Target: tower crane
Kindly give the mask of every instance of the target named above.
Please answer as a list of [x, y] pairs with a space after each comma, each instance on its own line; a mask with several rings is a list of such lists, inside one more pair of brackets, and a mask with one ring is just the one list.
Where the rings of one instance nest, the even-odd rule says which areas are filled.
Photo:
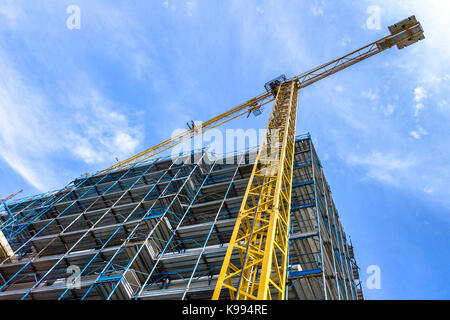
[[3, 199], [0, 199], [0, 204], [9, 200], [13, 198], [22, 192], [24, 191], [22, 189], [20, 190], [19, 191], [15, 193], [10, 195], [7, 197]]
[[[249, 300], [286, 299], [286, 292], [291, 197], [297, 108], [297, 98], [299, 90], [346, 68], [395, 46], [402, 49], [424, 39], [423, 28], [414, 15], [389, 27], [390, 34], [342, 57], [288, 79], [283, 75], [265, 84], [265, 92], [230, 110], [197, 126], [190, 126], [188, 130], [132, 157], [116, 164], [100, 173], [127, 168], [138, 162], [145, 160], [203, 133], [241, 116], [252, 113], [258, 114], [267, 103], [274, 102], [263, 140], [259, 147], [258, 152], [221, 269], [212, 298], [216, 300], [228, 291], [230, 299]], [[239, 263], [232, 262], [232, 254], [239, 254]]]
[[7, 201], [15, 197], [19, 194], [23, 192], [22, 188], [21, 190], [17, 191], [16, 193], [12, 194], [7, 197], [3, 199], [0, 199], [0, 206], [2, 203], [5, 209], [5, 210], [11, 218], [11, 219], [15, 220], [14, 216], [13, 216], [8, 207], [6, 204]]

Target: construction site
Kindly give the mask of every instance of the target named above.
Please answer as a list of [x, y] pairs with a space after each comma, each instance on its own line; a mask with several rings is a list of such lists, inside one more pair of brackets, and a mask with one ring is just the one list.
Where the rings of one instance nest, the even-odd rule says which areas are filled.
[[[333, 200], [332, 192], [310, 134], [297, 135], [296, 130], [298, 92], [326, 77], [393, 47], [401, 49], [424, 39], [423, 30], [414, 15], [389, 27], [389, 35], [333, 61], [291, 78], [282, 75], [266, 84], [264, 93], [198, 126], [192, 123], [186, 131], [109, 168], [75, 179], [59, 190], [17, 199], [12, 196], [1, 201], [0, 213], [0, 300], [211, 300], [226, 299], [243, 300], [364, 300], [360, 271], [353, 246], [341, 223], [340, 214]], [[215, 159], [204, 149], [181, 153], [175, 158], [164, 153], [174, 147], [238, 117], [256, 115], [269, 103], [273, 106], [263, 139], [259, 146], [224, 154]]]

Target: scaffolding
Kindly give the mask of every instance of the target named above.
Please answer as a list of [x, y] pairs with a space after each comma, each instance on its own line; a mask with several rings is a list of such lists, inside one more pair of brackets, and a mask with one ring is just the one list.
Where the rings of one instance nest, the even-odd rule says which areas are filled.
[[[5, 203], [1, 211], [1, 232], [10, 250], [0, 258], [0, 299], [78, 299], [135, 300], [158, 299], [211, 299], [215, 288], [257, 155], [257, 148], [251, 148], [244, 151], [227, 154], [222, 158], [213, 160], [205, 150], [180, 155], [176, 160], [169, 157], [139, 161], [128, 167], [100, 172], [74, 180], [60, 190]], [[296, 136], [295, 143], [289, 233], [288, 267], [286, 271], [286, 291], [284, 299], [364, 299], [353, 248], [342, 228], [337, 210], [310, 135]], [[240, 266], [239, 254], [234, 251], [229, 260], [236, 266]], [[229, 290], [221, 290], [219, 298], [230, 299]]]

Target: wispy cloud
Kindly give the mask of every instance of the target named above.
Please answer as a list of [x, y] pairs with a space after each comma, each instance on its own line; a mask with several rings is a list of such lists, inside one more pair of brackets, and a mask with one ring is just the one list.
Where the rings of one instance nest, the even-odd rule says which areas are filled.
[[323, 0], [314, 0], [314, 2], [310, 7], [311, 13], [316, 16], [322, 16], [324, 13], [324, 9], [325, 5]]
[[115, 109], [114, 104], [106, 99], [98, 91], [92, 90], [85, 96], [79, 95], [75, 95], [69, 98], [74, 108], [74, 114], [75, 126], [70, 133], [70, 144], [75, 147], [74, 153], [87, 163], [101, 164], [104, 165], [111, 162], [115, 157], [121, 157], [132, 154], [140, 143], [142, 138], [141, 131], [136, 128], [129, 125], [128, 117]]
[[[304, 45], [304, 41], [305, 28], [302, 28], [302, 22], [299, 18], [299, 14], [295, 11], [296, 6], [292, 3], [283, 3], [279, 1], [266, 1], [255, 6], [254, 1], [244, 1], [234, 0], [230, 2], [229, 11], [233, 18], [230, 22], [236, 25], [237, 32], [234, 35], [239, 42], [239, 50], [245, 53], [246, 63], [249, 64], [255, 57], [255, 52], [266, 52], [263, 56], [258, 55], [259, 59], [265, 57], [267, 61], [260, 61], [262, 70], [273, 75], [274, 70], [281, 70], [294, 72], [298, 72], [299, 66], [303, 65], [311, 59]], [[264, 19], [260, 18], [262, 10], [264, 13]], [[245, 12], [245, 19], [242, 18], [242, 12]], [[283, 60], [278, 58], [283, 56]]]
[[416, 130], [410, 132], [410, 135], [415, 139], [419, 139], [423, 136], [428, 134], [428, 133], [424, 128], [419, 125], [418, 125]]
[[365, 155], [352, 155], [345, 159], [348, 163], [352, 165], [365, 166], [367, 169], [367, 177], [375, 179], [381, 182], [384, 182], [398, 186], [402, 185], [407, 180], [411, 179], [413, 173], [412, 169], [418, 164], [418, 160], [411, 156], [406, 156], [393, 153], [384, 153], [377, 151], [373, 151], [369, 154]]
[[383, 113], [387, 116], [389, 116], [393, 114], [395, 110], [395, 105], [390, 103], [389, 102], [386, 106], [382, 107], [383, 111]]
[[370, 87], [367, 91], [363, 91], [362, 94], [362, 96], [368, 99], [373, 101], [379, 99], [379, 95], [378, 90], [374, 90], [371, 88]]
[[[135, 151], [142, 137], [136, 128], [130, 127], [126, 116], [117, 112], [100, 94], [94, 91], [85, 97], [78, 95], [80, 87], [75, 88], [74, 97], [71, 106], [64, 108], [71, 116], [61, 118], [58, 111], [53, 109], [53, 105], [39, 89], [26, 84], [11, 62], [4, 58], [0, 58], [2, 69], [0, 73], [0, 156], [32, 185], [41, 191], [58, 186], [70, 177], [66, 175], [61, 176], [58, 161], [73, 155], [90, 164], [105, 165], [112, 162], [114, 156], [122, 157]], [[60, 96], [60, 103], [65, 102], [64, 96]], [[74, 172], [70, 172], [71, 176], [78, 174]]]
[[197, 2], [193, 1], [186, 1], [185, 8], [186, 6], [186, 13], [188, 16], [192, 16], [196, 13], [195, 12], [197, 6]]
[[52, 184], [55, 177], [50, 175], [39, 176], [39, 171], [47, 165], [41, 162], [52, 152], [55, 152], [58, 148], [58, 137], [51, 134], [48, 129], [54, 127], [58, 127], [58, 123], [53, 122], [50, 117], [46, 114], [45, 109], [48, 104], [46, 100], [42, 95], [26, 85], [11, 63], [10, 63], [0, 51], [0, 63], [2, 67], [0, 71], [0, 154], [5, 161], [31, 184], [39, 190], [43, 190], [47, 184]]
[[[371, 4], [380, 6], [382, 14], [381, 18], [387, 34], [387, 25], [415, 13], [424, 27], [426, 39], [402, 51], [393, 50], [369, 61], [335, 76], [336, 80], [330, 79], [321, 83], [313, 101], [315, 109], [309, 116], [319, 113], [321, 125], [314, 125], [312, 132], [320, 135], [322, 151], [333, 154], [333, 149], [348, 166], [360, 168], [367, 182], [375, 181], [410, 192], [428, 196], [433, 200], [441, 202], [449, 197], [450, 183], [450, 175], [447, 167], [450, 160], [450, 145], [446, 137], [450, 134], [448, 124], [450, 118], [449, 97], [449, 87], [446, 75], [450, 74], [450, 60], [444, 52], [450, 52], [449, 43], [443, 43], [440, 31], [449, 27], [449, 22], [444, 11], [449, 8], [450, 2], [438, 1], [432, 7], [421, 1], [366, 1], [367, 6], [361, 5], [362, 11]], [[379, 37], [379, 31], [365, 29], [365, 37]], [[348, 88], [344, 94], [336, 94], [338, 86]], [[361, 22], [368, 18], [361, 12]], [[351, 74], [355, 78], [346, 77], [345, 73]], [[371, 74], [378, 74], [375, 78]]]
[[427, 97], [427, 95], [426, 90], [422, 87], [416, 87], [414, 91], [414, 100], [415, 102], [419, 102], [423, 100], [423, 99]]
[[0, 21], [4, 26], [6, 25], [9, 27], [16, 27], [17, 25], [17, 21], [18, 17], [22, 15], [22, 8], [19, 7], [15, 4], [14, 4], [13, 0], [4, 0], [0, 5]]
[[[84, 69], [84, 65], [68, 53], [63, 57], [52, 52], [41, 52], [42, 47], [39, 40], [28, 37], [30, 20], [39, 19], [39, 15], [24, 17], [19, 5], [7, 1], [8, 6], [0, 5], [0, 15], [6, 16], [12, 23], [2, 32], [14, 32], [17, 36], [22, 33], [28, 47], [37, 47], [36, 51], [28, 50], [26, 59], [35, 61], [33, 68], [44, 68], [53, 79], [48, 80], [52, 86], [32, 76], [33, 72], [21, 61], [25, 58], [4, 46], [0, 50], [0, 127], [0, 156], [18, 173], [35, 188], [42, 191], [54, 188], [64, 184], [83, 170], [99, 169], [113, 163], [115, 157], [123, 158], [133, 153], [143, 140], [143, 134], [136, 123], [130, 124], [129, 117], [122, 112], [122, 107], [106, 97]], [[59, 33], [48, 33], [47, 46], [57, 46], [63, 33], [67, 31], [62, 23]], [[89, 166], [84, 166], [75, 159], [80, 160]], [[70, 74], [70, 78], [61, 76], [65, 73]], [[129, 60], [133, 61], [133, 51]]]

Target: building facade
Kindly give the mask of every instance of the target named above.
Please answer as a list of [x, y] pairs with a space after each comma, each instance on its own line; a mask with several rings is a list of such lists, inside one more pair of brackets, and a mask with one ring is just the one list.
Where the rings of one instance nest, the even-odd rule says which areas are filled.
[[[177, 159], [163, 158], [138, 163], [128, 168], [96, 174], [76, 179], [60, 190], [5, 203], [1, 209], [0, 299], [210, 299], [223, 261], [256, 156], [256, 149], [251, 149], [244, 152], [229, 154], [224, 159], [212, 160], [204, 152], [182, 155]], [[309, 135], [296, 138], [291, 214], [287, 299], [364, 299], [353, 249], [344, 231], [320, 162]], [[231, 257], [239, 265], [239, 255]]]

